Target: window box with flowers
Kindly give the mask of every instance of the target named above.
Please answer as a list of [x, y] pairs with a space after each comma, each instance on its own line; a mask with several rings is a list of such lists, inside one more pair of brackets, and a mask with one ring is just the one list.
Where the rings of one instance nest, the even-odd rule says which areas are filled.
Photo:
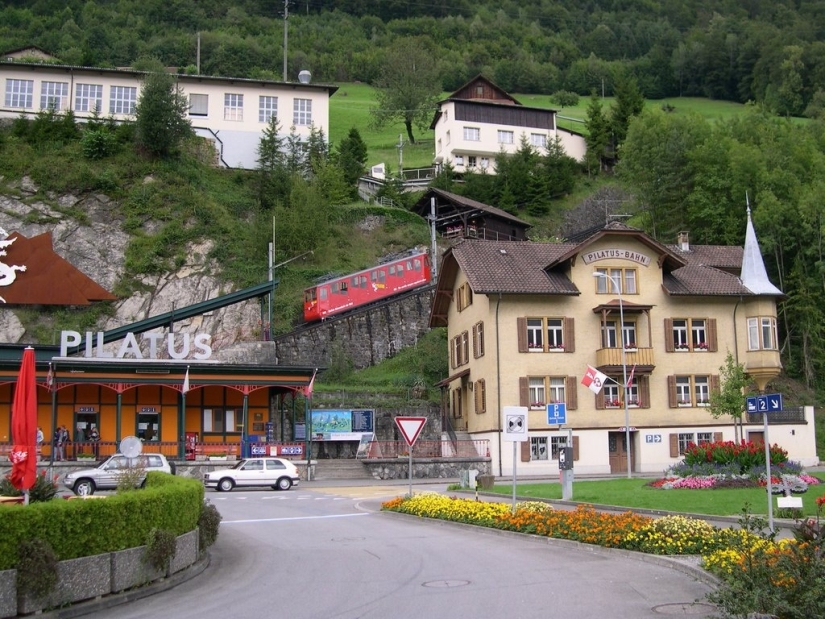
[[687, 399], [688, 400], [678, 400], [677, 402], [677, 406], [682, 407], [689, 407], [693, 406], [691, 400]]
[[530, 404], [530, 408], [533, 409], [544, 409], [545, 407], [545, 403], [543, 402], [537, 401], [539, 402], [533, 402]]
[[619, 408], [621, 405], [621, 401], [617, 399], [605, 399], [604, 403], [606, 408]]
[[706, 342], [701, 342], [694, 345], [694, 351], [705, 352], [707, 352], [708, 348], [708, 346]]
[[710, 405], [709, 400], [698, 399], [697, 402], [697, 406], [707, 407]]
[[548, 345], [548, 352], [564, 352], [564, 346], [562, 345]]
[[689, 352], [690, 348], [688, 344], [675, 344], [673, 349], [677, 352]]
[[528, 351], [531, 352], [544, 352], [544, 350], [543, 346], [539, 345], [530, 344], [529, 346], [528, 344]]
[[641, 406], [641, 403], [640, 399], [632, 399], [632, 398], [628, 400], [628, 407], [635, 407], [637, 408]]

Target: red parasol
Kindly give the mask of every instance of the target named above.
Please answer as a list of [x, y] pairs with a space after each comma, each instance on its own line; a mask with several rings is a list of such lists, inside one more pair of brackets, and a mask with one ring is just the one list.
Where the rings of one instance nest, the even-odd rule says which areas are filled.
[[12, 407], [12, 450], [10, 458], [13, 464], [10, 479], [11, 483], [18, 489], [27, 491], [34, 485], [36, 478], [37, 456], [36, 436], [37, 426], [37, 392], [36, 385], [35, 352], [32, 347], [27, 347], [24, 351], [13, 400]]

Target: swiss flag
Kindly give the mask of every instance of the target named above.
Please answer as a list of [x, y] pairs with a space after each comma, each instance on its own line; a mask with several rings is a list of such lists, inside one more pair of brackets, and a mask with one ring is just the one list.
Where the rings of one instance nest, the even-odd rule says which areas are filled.
[[587, 365], [587, 370], [581, 382], [581, 384], [589, 388], [593, 393], [598, 394], [601, 390], [605, 382], [608, 378], [607, 376], [591, 366]]

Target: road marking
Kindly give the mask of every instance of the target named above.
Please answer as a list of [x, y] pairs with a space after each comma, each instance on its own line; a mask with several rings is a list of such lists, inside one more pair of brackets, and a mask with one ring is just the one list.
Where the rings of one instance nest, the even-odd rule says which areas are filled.
[[305, 520], [318, 519], [341, 518], [370, 515], [367, 513], [357, 513], [355, 514], [345, 514], [339, 515], [317, 516], [296, 517], [278, 518], [256, 519], [242, 520], [222, 520], [220, 524], [241, 524], [248, 523], [271, 522], [286, 521]]

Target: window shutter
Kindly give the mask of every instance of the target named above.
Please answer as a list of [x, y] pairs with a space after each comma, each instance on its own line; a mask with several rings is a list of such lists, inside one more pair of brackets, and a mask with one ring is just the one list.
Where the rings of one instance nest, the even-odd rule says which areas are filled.
[[673, 338], [673, 323], [672, 319], [667, 318], [664, 319], [665, 341], [665, 348], [666, 352], [674, 352], [675, 348]]
[[519, 377], [519, 394], [520, 406], [529, 406], [529, 382], [527, 377]]
[[680, 454], [679, 455], [678, 442], [678, 434], [669, 434], [670, 450], [670, 457], [674, 458], [678, 458]]
[[639, 390], [641, 401], [641, 408], [651, 408], [650, 397], [650, 376], [639, 376]]
[[710, 318], [707, 322], [707, 334], [708, 352], [717, 352], [718, 348], [717, 339], [717, 328], [716, 319]]
[[521, 441], [521, 462], [529, 462], [531, 459], [531, 443], [528, 439], [528, 441]]
[[579, 438], [578, 436], [574, 436], [572, 437], [573, 445], [572, 443], [573, 451], [573, 457], [574, 461], [580, 460], [579, 459]]
[[450, 358], [451, 368], [454, 369], [457, 367], [457, 361], [456, 357], [457, 347], [457, 338], [453, 338], [450, 342]]
[[473, 358], [479, 358], [479, 346], [478, 327], [476, 324], [473, 328], [472, 332]]
[[672, 408], [677, 408], [676, 378], [676, 377], [672, 375], [667, 376], [668, 399], [669, 407]]
[[563, 334], [564, 342], [564, 351], [567, 353], [571, 353], [575, 352], [575, 339], [574, 318], [570, 317], [564, 319]]
[[720, 379], [719, 375], [711, 375], [710, 380], [710, 389], [712, 393], [718, 394], [720, 391]]
[[476, 385], [473, 391], [474, 395], [474, 405], [475, 413], [478, 414], [482, 412], [481, 405], [481, 389]]
[[566, 386], [565, 390], [566, 394], [566, 408], [569, 410], [577, 410], [577, 390], [578, 382], [575, 376], [568, 376], [566, 379]]
[[599, 393], [595, 394], [595, 407], [597, 410], [601, 410], [605, 408], [604, 399], [604, 392], [602, 389]]
[[520, 317], [522, 318], [517, 318], [517, 330], [518, 352], [523, 353], [528, 352], [527, 341], [527, 335], [526, 318]]

